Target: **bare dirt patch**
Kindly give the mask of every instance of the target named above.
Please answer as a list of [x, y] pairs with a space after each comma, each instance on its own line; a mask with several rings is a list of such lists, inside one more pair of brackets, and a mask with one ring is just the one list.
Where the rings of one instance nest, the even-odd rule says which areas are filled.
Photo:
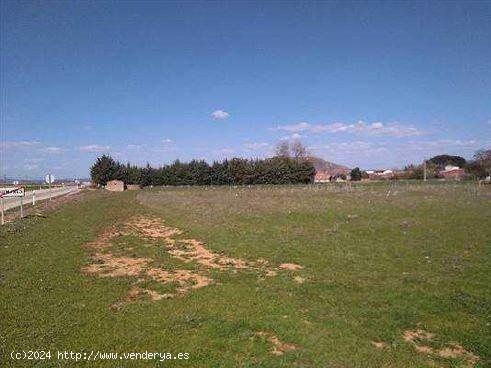
[[147, 271], [147, 275], [156, 281], [164, 283], [175, 283], [179, 285], [177, 292], [183, 295], [193, 289], [198, 289], [210, 285], [213, 281], [210, 277], [193, 271], [181, 269], [168, 271], [162, 269], [152, 268]]
[[[207, 286], [214, 283], [209, 273], [212, 269], [237, 271], [246, 269], [264, 272], [266, 276], [272, 277], [277, 275], [277, 271], [268, 266], [268, 261], [261, 259], [254, 262], [231, 257], [213, 252], [206, 248], [203, 243], [195, 239], [181, 238], [182, 230], [166, 226], [162, 219], [139, 216], [132, 218], [119, 226], [113, 226], [105, 230], [93, 241], [83, 245], [92, 251], [91, 257], [92, 263], [83, 267], [82, 271], [86, 274], [102, 277], [135, 277], [135, 285], [123, 299], [113, 304], [112, 309], [119, 310], [125, 304], [139, 299], [143, 296], [148, 296], [153, 300], [158, 300], [176, 297]], [[124, 255], [116, 255], [111, 252], [112, 242], [118, 236], [135, 234], [139, 237], [149, 240], [159, 240], [163, 241], [168, 254], [185, 263], [192, 262], [200, 266], [200, 270], [174, 269], [161, 268], [152, 266], [155, 260], [151, 258], [135, 257]], [[152, 290], [139, 288], [136, 283], [151, 280], [164, 284], [176, 285], [175, 292], [162, 294]], [[278, 269], [296, 271], [304, 267], [291, 263], [285, 263], [280, 265]], [[293, 280], [298, 283], [303, 283], [305, 279], [296, 275]]]
[[173, 237], [182, 233], [180, 229], [165, 226], [163, 220], [156, 218], [150, 218], [139, 216], [131, 219], [125, 224], [127, 227], [139, 233], [143, 236], [149, 238], [159, 239], [160, 238], [165, 240], [172, 239]]
[[[163, 220], [156, 218], [149, 218], [140, 216], [132, 219], [126, 223], [128, 227], [132, 229], [144, 237], [163, 240], [167, 248], [170, 255], [186, 263], [194, 262], [202, 266], [207, 269], [217, 269], [224, 270], [228, 269], [237, 270], [244, 270], [244, 269], [265, 271], [267, 277], [276, 276], [277, 272], [269, 267], [269, 261], [262, 259], [255, 261], [247, 261], [239, 258], [235, 258], [213, 252], [205, 247], [204, 243], [198, 240], [189, 238], [180, 239], [175, 237], [182, 234], [182, 230], [166, 226]], [[283, 263], [277, 269], [296, 271], [304, 268], [303, 266], [292, 263]], [[306, 279], [297, 278], [296, 282], [301, 283]]]
[[461, 346], [460, 344], [453, 342], [446, 344], [443, 348], [437, 349], [423, 344], [424, 341], [428, 342], [435, 338], [435, 334], [419, 329], [415, 330], [408, 330], [404, 331], [403, 336], [404, 341], [411, 343], [417, 352], [427, 355], [437, 356], [443, 358], [460, 359], [465, 361], [467, 367], [472, 367], [479, 361], [479, 357]]
[[300, 284], [304, 283], [305, 280], [306, 279], [300, 276], [295, 276], [293, 279], [295, 282]]
[[107, 248], [112, 246], [111, 241], [114, 238], [122, 234], [119, 232], [114, 228], [110, 228], [103, 231], [105, 232], [102, 233], [93, 241], [85, 244], [85, 248], [86, 247], [94, 249], [102, 249]]
[[279, 265], [280, 270], [281, 269], [294, 271], [298, 270], [303, 269], [303, 266], [297, 265], [299, 264], [289, 263], [283, 263]]
[[371, 343], [375, 348], [380, 349], [384, 349], [388, 347], [387, 343], [378, 341], [372, 341]]
[[153, 301], [160, 300], [164, 298], [173, 297], [168, 294], [161, 294], [153, 290], [141, 288], [141, 287], [134, 285], [122, 299], [110, 305], [110, 310], [120, 310], [124, 305], [135, 302], [146, 297]]
[[164, 240], [168, 249], [169, 254], [184, 262], [195, 262], [207, 268], [223, 269], [232, 268], [238, 269], [255, 268], [255, 263], [230, 257], [215, 253], [206, 248], [203, 243], [195, 239], [183, 239], [179, 240], [174, 237], [183, 234], [181, 230], [165, 226], [162, 220], [158, 219], [151, 219], [143, 217], [139, 217], [133, 219], [128, 222], [129, 227], [135, 230], [144, 237]]
[[93, 263], [83, 268], [83, 271], [88, 274], [94, 274], [103, 277], [123, 277], [128, 276], [135, 277], [141, 275], [151, 260], [147, 258], [135, 258], [123, 256], [116, 256], [110, 253], [105, 254], [99, 253], [95, 253], [92, 257]]
[[409, 342], [416, 343], [417, 341], [424, 340], [432, 340], [435, 336], [435, 334], [419, 329], [415, 330], [408, 330], [404, 331], [403, 335], [403, 339], [407, 342]]
[[290, 343], [285, 343], [280, 340], [275, 334], [269, 332], [261, 331], [256, 333], [258, 334], [257, 335], [263, 338], [270, 342], [273, 346], [271, 353], [278, 356], [283, 355], [284, 353], [292, 351], [297, 349], [297, 345]]

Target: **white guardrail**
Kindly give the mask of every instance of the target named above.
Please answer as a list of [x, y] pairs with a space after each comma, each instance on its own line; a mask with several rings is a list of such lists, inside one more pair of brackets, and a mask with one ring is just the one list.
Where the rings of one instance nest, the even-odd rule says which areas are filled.
[[5, 224], [4, 217], [4, 211], [17, 207], [20, 207], [20, 217], [23, 218], [23, 205], [31, 201], [34, 206], [37, 200], [51, 200], [52, 197], [56, 197], [70, 192], [75, 188], [70, 186], [65, 187], [58, 187], [46, 189], [42, 189], [29, 191], [25, 191], [25, 188], [21, 187], [8, 187], [0, 188], [0, 196], [1, 224]]

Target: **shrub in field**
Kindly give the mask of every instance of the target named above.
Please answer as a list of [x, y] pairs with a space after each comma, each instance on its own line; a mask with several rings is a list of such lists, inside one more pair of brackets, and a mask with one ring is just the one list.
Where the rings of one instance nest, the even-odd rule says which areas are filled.
[[352, 181], [360, 181], [362, 178], [362, 173], [359, 167], [355, 167], [355, 168], [351, 170], [350, 175]]

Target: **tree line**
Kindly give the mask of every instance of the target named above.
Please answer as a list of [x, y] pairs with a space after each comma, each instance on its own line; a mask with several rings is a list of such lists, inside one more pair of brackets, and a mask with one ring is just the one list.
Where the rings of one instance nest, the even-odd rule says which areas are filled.
[[203, 160], [193, 160], [189, 162], [182, 162], [177, 160], [170, 164], [161, 166], [157, 168], [152, 167], [148, 164], [144, 167], [128, 164], [124, 164], [106, 155], [97, 158], [90, 170], [91, 178], [93, 183], [99, 186], [104, 186], [109, 180], [120, 180], [127, 184], [137, 184], [142, 186], [185, 185], [239, 185], [262, 184], [281, 184], [312, 183], [315, 175], [315, 169], [311, 163], [298, 157], [280, 156], [263, 159], [250, 159], [238, 158], [226, 159], [209, 164]]
[[[426, 177], [429, 179], [442, 177], [440, 173], [448, 165], [456, 166], [465, 170], [466, 177], [470, 179], [482, 179], [491, 175], [491, 150], [477, 150], [471, 160], [467, 160], [463, 157], [444, 154], [435, 156], [427, 160], [421, 164], [412, 164], [408, 165], [401, 171], [397, 171], [394, 175], [394, 179], [424, 179], [426, 169]], [[357, 181], [368, 178], [368, 174], [356, 167], [350, 171], [350, 180]]]
[[399, 174], [401, 178], [418, 179], [423, 179], [425, 168], [426, 170], [426, 176], [428, 179], [440, 177], [440, 171], [444, 170], [447, 165], [456, 166], [465, 170], [466, 176], [470, 179], [482, 179], [490, 175], [491, 175], [491, 150], [477, 150], [471, 160], [467, 160], [461, 156], [443, 155], [438, 155], [428, 159], [425, 163], [417, 165], [412, 164], [405, 167], [403, 173]]

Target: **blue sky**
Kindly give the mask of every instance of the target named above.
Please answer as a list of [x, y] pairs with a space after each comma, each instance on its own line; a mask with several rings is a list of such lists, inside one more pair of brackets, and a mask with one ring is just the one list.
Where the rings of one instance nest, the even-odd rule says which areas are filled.
[[397, 167], [439, 153], [459, 154], [469, 158], [476, 149], [491, 147], [491, 2], [278, 2], [25, 2], [1, 1], [1, 70], [2, 176], [38, 177], [51, 170], [58, 177], [87, 176], [90, 164], [98, 154], [109, 153], [121, 160], [156, 165], [179, 159], [268, 156], [279, 139], [301, 139], [313, 154], [338, 163], [366, 168]]

